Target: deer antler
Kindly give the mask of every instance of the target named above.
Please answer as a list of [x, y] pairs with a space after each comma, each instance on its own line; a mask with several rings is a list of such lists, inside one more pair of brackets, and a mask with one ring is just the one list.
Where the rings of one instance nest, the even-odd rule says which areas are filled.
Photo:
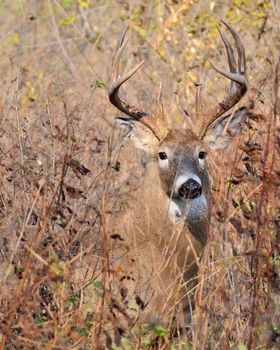
[[109, 98], [111, 103], [122, 112], [130, 116], [144, 125], [150, 129], [159, 140], [163, 139], [166, 135], [168, 130], [163, 124], [162, 120], [157, 116], [153, 116], [147, 113], [142, 110], [130, 105], [119, 97], [119, 90], [122, 85], [129, 79], [143, 66], [144, 60], [141, 61], [137, 66], [132, 69], [127, 73], [121, 77], [119, 71], [120, 62], [120, 58], [127, 44], [128, 40], [125, 41], [126, 29], [119, 42], [113, 61], [112, 70], [112, 74], [111, 83], [109, 89]]
[[202, 123], [201, 129], [199, 135], [202, 140], [206, 134], [209, 126], [219, 117], [225, 112], [234, 106], [241, 98], [247, 90], [247, 84], [248, 86], [246, 68], [245, 49], [241, 40], [239, 36], [232, 26], [225, 21], [221, 20], [222, 23], [228, 28], [232, 35], [234, 39], [238, 55], [238, 65], [236, 62], [233, 49], [227, 38], [223, 32], [218, 28], [220, 34], [225, 46], [227, 54], [228, 61], [230, 72], [227, 72], [220, 69], [211, 64], [214, 69], [219, 73], [231, 80], [231, 82], [227, 94], [221, 102], [206, 114], [208, 114], [208, 119]]

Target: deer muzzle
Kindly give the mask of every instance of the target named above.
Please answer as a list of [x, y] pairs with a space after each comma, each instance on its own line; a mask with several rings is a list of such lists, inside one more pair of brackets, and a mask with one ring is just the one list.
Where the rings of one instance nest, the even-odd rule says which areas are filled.
[[202, 194], [202, 190], [201, 186], [198, 182], [193, 179], [190, 179], [188, 180], [182, 184], [178, 190], [178, 193], [181, 198], [190, 199], [194, 199], [198, 197]]

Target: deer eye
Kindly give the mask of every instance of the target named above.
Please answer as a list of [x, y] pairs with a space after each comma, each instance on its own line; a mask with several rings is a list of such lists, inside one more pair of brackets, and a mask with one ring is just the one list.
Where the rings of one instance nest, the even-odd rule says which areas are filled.
[[167, 159], [167, 154], [164, 152], [159, 152], [158, 154], [160, 159], [163, 160]]
[[198, 158], [202, 160], [205, 159], [205, 158], [207, 154], [205, 151], [200, 151], [198, 154]]

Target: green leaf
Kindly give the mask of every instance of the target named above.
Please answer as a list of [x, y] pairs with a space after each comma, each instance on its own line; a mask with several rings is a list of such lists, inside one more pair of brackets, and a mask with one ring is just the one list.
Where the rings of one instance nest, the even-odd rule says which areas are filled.
[[41, 318], [37, 313], [35, 317], [34, 316], [34, 321], [36, 325], [41, 325], [43, 322]]
[[166, 337], [168, 334], [168, 330], [165, 328], [159, 325], [157, 325], [156, 327], [155, 325], [154, 331], [157, 336], [159, 336]]
[[66, 266], [65, 262], [61, 261], [57, 262], [54, 262], [50, 264], [50, 267], [49, 267], [52, 272], [57, 276], [63, 276], [66, 268]]
[[95, 87], [98, 88], [103, 88], [101, 89], [106, 88], [106, 86], [102, 81], [98, 80], [96, 80], [95, 83]]
[[238, 350], [247, 350], [247, 348], [244, 344], [240, 344], [239, 346], [238, 344]]
[[101, 34], [98, 32], [96, 32], [95, 38], [94, 38], [92, 43], [95, 45], [98, 45], [100, 43], [101, 39]]
[[23, 266], [19, 266], [18, 269], [19, 274], [20, 273], [24, 273], [25, 269]]
[[89, 330], [86, 328], [80, 328], [78, 331], [79, 335], [82, 336], [87, 336], [89, 334]]
[[80, 295], [78, 292], [77, 294], [73, 295], [68, 298], [68, 304], [71, 305], [75, 306], [79, 306], [80, 300]]
[[76, 17], [74, 16], [70, 16], [66, 18], [60, 20], [59, 23], [62, 26], [68, 26], [75, 22], [76, 21]]
[[72, 0], [61, 0], [61, 4], [64, 9], [67, 9], [71, 6]]
[[94, 281], [93, 284], [95, 287], [95, 288], [100, 289], [102, 288], [102, 283], [99, 281]]
[[141, 6], [139, 5], [137, 6], [133, 9], [131, 17], [132, 17], [132, 20], [136, 20], [137, 21], [141, 18], [142, 14], [143, 11]]

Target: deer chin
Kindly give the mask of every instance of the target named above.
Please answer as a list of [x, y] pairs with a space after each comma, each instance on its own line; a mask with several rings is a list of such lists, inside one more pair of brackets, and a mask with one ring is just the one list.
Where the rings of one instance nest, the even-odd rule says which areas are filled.
[[199, 213], [203, 212], [204, 213], [203, 217], [207, 217], [208, 213], [208, 207], [206, 198], [203, 192], [200, 196], [193, 199], [177, 197], [173, 197], [168, 203], [167, 212], [169, 218], [173, 223], [177, 223], [182, 220], [186, 220], [191, 223], [196, 222], [199, 218]]
[[192, 202], [198, 199], [189, 199], [178, 197], [174, 197], [168, 202], [167, 212], [169, 219], [174, 223], [178, 223], [179, 221], [186, 220], [188, 216], [188, 214], [191, 208], [192, 204]]

